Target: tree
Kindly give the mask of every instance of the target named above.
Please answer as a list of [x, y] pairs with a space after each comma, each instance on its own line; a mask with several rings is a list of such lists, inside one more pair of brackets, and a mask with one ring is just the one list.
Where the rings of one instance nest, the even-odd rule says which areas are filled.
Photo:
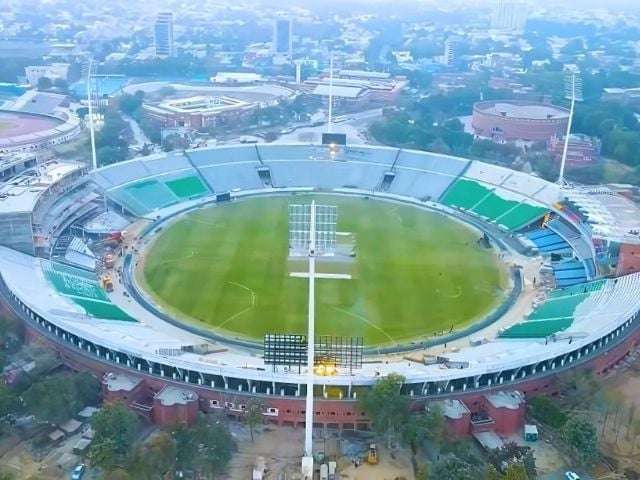
[[77, 400], [73, 378], [68, 375], [57, 374], [36, 381], [23, 393], [23, 399], [28, 412], [42, 420], [54, 423], [61, 423], [67, 420], [76, 412], [79, 405]]
[[528, 403], [531, 415], [540, 422], [554, 428], [560, 428], [567, 422], [567, 416], [549, 397], [543, 396], [533, 397]]
[[503, 480], [504, 476], [498, 472], [498, 470], [491, 464], [486, 467], [483, 479], [486, 480]]
[[561, 437], [569, 449], [574, 459], [582, 464], [589, 465], [596, 461], [599, 455], [597, 444], [597, 431], [593, 424], [587, 419], [581, 416], [570, 417], [561, 430]]
[[263, 403], [256, 399], [251, 399], [247, 404], [247, 408], [244, 413], [243, 419], [246, 425], [249, 427], [251, 438], [252, 444], [254, 441], [254, 429], [263, 423], [263, 415], [264, 407]]
[[405, 396], [401, 395], [401, 388], [404, 381], [404, 377], [398, 374], [392, 373], [387, 376], [377, 381], [372, 388], [366, 391], [362, 396], [360, 402], [361, 407], [371, 420], [374, 429], [379, 435], [386, 436], [387, 440], [387, 445], [390, 446], [392, 439], [402, 432], [407, 422], [409, 414], [409, 407], [408, 400]]
[[94, 432], [94, 438], [91, 450], [92, 462], [108, 471], [113, 470], [125, 464], [125, 460], [130, 451], [136, 436], [138, 425], [138, 420], [137, 416], [120, 403], [106, 406], [92, 417], [92, 425]]
[[103, 125], [96, 136], [97, 156], [100, 164], [103, 165], [119, 162], [127, 158], [128, 152], [129, 138], [131, 138], [131, 132], [129, 124], [123, 120], [119, 113], [114, 109], [110, 109], [105, 112]]
[[224, 471], [231, 457], [235, 445], [226, 425], [219, 418], [201, 414], [193, 428], [183, 424], [175, 425], [170, 429], [170, 433], [175, 443], [176, 449], [175, 453], [176, 463], [176, 468], [182, 470], [193, 469], [203, 475], [214, 476]]
[[439, 405], [432, 405], [424, 412], [412, 416], [406, 423], [402, 432], [403, 439], [409, 446], [414, 456], [416, 455], [419, 447], [426, 439], [438, 445], [443, 438], [444, 426], [444, 418], [442, 410]]
[[38, 79], [37, 84], [37, 89], [40, 90], [48, 90], [52, 88], [53, 84], [52, 80], [50, 78], [43, 76]]
[[482, 477], [482, 471], [475, 466], [453, 455], [448, 455], [434, 463], [430, 471], [431, 478], [442, 480], [476, 480]]
[[142, 105], [145, 95], [143, 91], [136, 91], [133, 95], [129, 94], [123, 94], [119, 97], [118, 101], [118, 105], [121, 111], [126, 114], [132, 116], [136, 115]]
[[100, 399], [101, 391], [100, 383], [97, 378], [88, 372], [81, 372], [73, 375], [73, 380], [76, 398], [80, 407], [83, 407], [87, 405], [97, 405]]
[[150, 441], [136, 449], [127, 462], [127, 472], [136, 479], [147, 480], [153, 480], [165, 477], [167, 473], [173, 470], [175, 466], [176, 456], [176, 447], [175, 442], [168, 432], [162, 432], [154, 436]]
[[511, 463], [507, 468], [505, 474], [505, 480], [528, 480], [528, 476], [524, 466], [519, 463]]
[[0, 384], [0, 419], [8, 415], [16, 412], [19, 408], [19, 403], [18, 396], [8, 387], [4, 384]]

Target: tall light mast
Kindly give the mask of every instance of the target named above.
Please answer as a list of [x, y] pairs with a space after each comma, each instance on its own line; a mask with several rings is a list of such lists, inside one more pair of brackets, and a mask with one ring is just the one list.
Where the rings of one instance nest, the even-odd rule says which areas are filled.
[[562, 156], [559, 177], [557, 183], [561, 185], [565, 182], [564, 176], [567, 156], [568, 152], [569, 139], [570, 135], [575, 105], [575, 91], [576, 75], [574, 72], [572, 75], [572, 90], [570, 108], [569, 117], [565, 136]]
[[97, 160], [95, 140], [95, 133], [94, 118], [93, 109], [92, 86], [92, 79], [93, 59], [90, 57], [88, 67], [87, 78], [86, 82], [87, 84], [87, 96], [88, 110], [90, 133], [91, 148], [92, 158], [92, 168], [93, 170], [97, 169]]
[[330, 58], [330, 67], [329, 90], [329, 97], [328, 118], [328, 133], [332, 133], [332, 126], [333, 104], [333, 52]]

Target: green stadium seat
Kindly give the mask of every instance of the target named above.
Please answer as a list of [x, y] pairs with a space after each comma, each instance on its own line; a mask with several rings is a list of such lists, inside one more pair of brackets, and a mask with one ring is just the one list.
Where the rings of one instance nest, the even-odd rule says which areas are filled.
[[517, 206], [519, 202], [504, 199], [494, 193], [488, 196], [471, 210], [478, 215], [494, 220], [500, 217]]
[[174, 194], [181, 199], [186, 198], [191, 198], [201, 196], [209, 192], [208, 190], [201, 180], [196, 176], [189, 176], [187, 177], [180, 178], [165, 182], [165, 183]]
[[569, 287], [551, 292], [546, 302], [540, 306], [523, 322], [513, 325], [499, 335], [503, 338], [538, 338], [547, 336], [569, 328], [572, 324], [577, 307], [594, 293], [602, 289], [605, 284], [606, 280], [599, 280], [588, 283]]
[[541, 207], [530, 205], [525, 203], [521, 203], [515, 208], [507, 212], [502, 216], [496, 219], [497, 223], [512, 231], [517, 230], [530, 224], [536, 220], [544, 216], [549, 210]]
[[469, 210], [491, 193], [491, 191], [487, 188], [474, 181], [463, 179], [458, 179], [449, 189], [445, 194], [441, 202], [450, 206]]
[[555, 318], [566, 317], [572, 317], [577, 306], [589, 297], [589, 294], [579, 294], [577, 295], [555, 299], [550, 299], [537, 309], [533, 314], [529, 316], [530, 320]]
[[573, 320], [572, 318], [559, 318], [561, 319], [556, 319], [536, 321], [530, 321], [517, 324], [511, 327], [500, 335], [503, 338], [543, 338], [558, 332], [564, 330], [570, 326]]
[[171, 205], [178, 202], [178, 197], [163, 183], [153, 180], [146, 180], [126, 187], [125, 186], [124, 191], [132, 196], [137, 202], [145, 207], [147, 211], [151, 211]]
[[448, 190], [441, 201], [447, 205], [468, 210], [475, 214], [496, 222], [509, 230], [516, 230], [529, 224], [546, 213], [547, 209], [522, 202], [503, 198], [493, 190], [486, 187], [477, 182], [466, 179], [459, 179]]
[[100, 319], [136, 322], [135, 320], [111, 302], [99, 283], [97, 276], [93, 273], [71, 266], [43, 260], [43, 272], [56, 291], [71, 300], [85, 311], [87, 315]]

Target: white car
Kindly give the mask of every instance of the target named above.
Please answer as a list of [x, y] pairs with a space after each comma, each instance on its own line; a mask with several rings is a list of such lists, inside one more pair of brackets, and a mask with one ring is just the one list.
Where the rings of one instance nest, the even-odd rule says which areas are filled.
[[565, 478], [568, 480], [581, 480], [580, 476], [574, 472], [572, 471], [569, 471], [565, 472]]
[[78, 464], [73, 470], [71, 476], [71, 480], [81, 480], [85, 472], [86, 466], [83, 464]]

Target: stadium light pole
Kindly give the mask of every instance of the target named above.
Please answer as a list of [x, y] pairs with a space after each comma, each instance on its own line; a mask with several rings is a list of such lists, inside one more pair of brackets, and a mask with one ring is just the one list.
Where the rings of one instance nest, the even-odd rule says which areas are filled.
[[308, 312], [307, 355], [307, 366], [305, 426], [304, 456], [312, 463], [313, 455], [312, 446], [313, 440], [314, 388], [315, 337], [315, 278], [316, 244], [316, 204], [313, 200], [310, 207], [310, 222], [309, 245], [308, 257], [309, 263], [308, 279], [309, 283]]
[[569, 138], [571, 130], [572, 123], [575, 105], [575, 85], [576, 77], [575, 72], [572, 76], [572, 88], [570, 108], [568, 123], [564, 141], [563, 151], [561, 161], [560, 171], [558, 180], [558, 184], [562, 185], [565, 181], [564, 176], [567, 156], [568, 152]]
[[93, 101], [91, 93], [91, 83], [93, 64], [93, 59], [89, 57], [89, 61], [87, 77], [87, 93], [88, 111], [90, 131], [91, 150], [92, 156], [92, 169], [97, 169], [97, 160], [95, 140], [95, 130], [93, 112]]
[[327, 129], [328, 133], [332, 133], [332, 126], [333, 104], [333, 52], [330, 57], [330, 67], [329, 90], [329, 95], [328, 118], [328, 127]]

